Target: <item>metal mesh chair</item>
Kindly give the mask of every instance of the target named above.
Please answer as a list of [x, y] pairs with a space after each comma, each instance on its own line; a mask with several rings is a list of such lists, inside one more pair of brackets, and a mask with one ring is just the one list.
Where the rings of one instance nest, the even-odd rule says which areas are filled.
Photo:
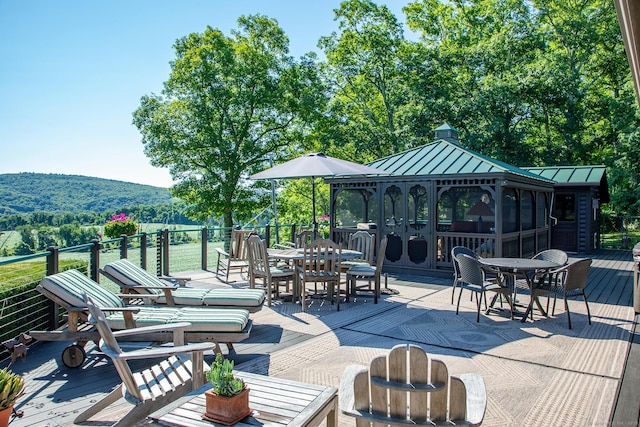
[[493, 307], [497, 297], [500, 295], [504, 296], [510, 306], [511, 312], [511, 316], [513, 319], [513, 304], [511, 296], [511, 290], [500, 282], [486, 280], [481, 266], [477, 259], [465, 254], [460, 254], [456, 257], [460, 274], [458, 282], [461, 289], [458, 297], [458, 301], [456, 311], [458, 315], [461, 296], [464, 289], [467, 289], [475, 293], [479, 294], [477, 298], [477, 322], [479, 322], [481, 305], [484, 296], [486, 305], [486, 292], [489, 291], [496, 293], [489, 306], [489, 308]]

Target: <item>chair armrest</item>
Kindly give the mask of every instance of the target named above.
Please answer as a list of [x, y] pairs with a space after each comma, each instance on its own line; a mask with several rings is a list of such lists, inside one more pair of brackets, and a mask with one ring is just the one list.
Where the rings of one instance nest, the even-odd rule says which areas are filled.
[[153, 298], [158, 296], [157, 295], [145, 294], [134, 294], [136, 293], [131, 294], [127, 293], [128, 294], [116, 294], [117, 296], [125, 302], [125, 304], [128, 304], [130, 299], [131, 300], [136, 299], [142, 299], [144, 304], [149, 304], [151, 303]]
[[482, 376], [474, 373], [465, 373], [458, 376], [465, 386], [467, 396], [467, 400], [466, 404], [467, 408], [467, 421], [472, 425], [478, 426], [482, 423], [486, 409], [487, 402], [485, 385]]
[[172, 330], [184, 330], [191, 326], [191, 323], [187, 322], [177, 322], [175, 323], [171, 323], [159, 325], [154, 325], [134, 328], [116, 331], [113, 331], [113, 336], [116, 338], [126, 336], [138, 335], [148, 333], [160, 332], [164, 332]]
[[352, 416], [357, 416], [353, 413], [355, 404], [354, 389], [354, 383], [358, 375], [366, 375], [368, 378], [368, 367], [361, 365], [348, 365], [345, 369], [340, 381], [338, 396], [339, 396], [339, 404], [341, 411], [345, 414]]
[[224, 256], [228, 258], [230, 257], [230, 254], [222, 249], [220, 248], [215, 248], [216, 252], [221, 256]]
[[[185, 283], [192, 280], [191, 277], [186, 277], [168, 276], [162, 275], [158, 277], [158, 278], [164, 281], [166, 281], [172, 283], [176, 282], [178, 283], [177, 287], [183, 287], [187, 284]], [[176, 288], [175, 284], [174, 286], [174, 290]]]
[[194, 343], [185, 345], [173, 347], [161, 347], [147, 348], [129, 351], [121, 353], [113, 353], [108, 350], [104, 353], [112, 358], [124, 360], [137, 359], [159, 358], [181, 353], [202, 352], [214, 349], [217, 345], [214, 343]]
[[[140, 311], [140, 307], [128, 306], [126, 307], [100, 307], [100, 310], [104, 312], [126, 312], [137, 313]], [[87, 310], [88, 312], [88, 309], [84, 309]]]

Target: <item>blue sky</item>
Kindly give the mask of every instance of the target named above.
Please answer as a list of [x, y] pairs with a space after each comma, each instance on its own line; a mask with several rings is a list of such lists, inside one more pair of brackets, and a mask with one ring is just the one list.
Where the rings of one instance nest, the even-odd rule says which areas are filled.
[[[333, 11], [339, 4], [339, 0], [183, 0], [111, 0], [107, 1], [75, 0], [0, 0], [0, 148], [0, 173], [34, 172], [85, 175], [166, 187], [172, 184], [168, 170], [152, 167], [144, 154], [140, 135], [132, 123], [132, 114], [143, 95], [162, 92], [162, 84], [169, 76], [169, 62], [174, 59], [173, 44], [177, 39], [194, 32], [201, 32], [209, 25], [229, 35], [241, 15], [260, 13], [276, 19], [289, 38], [291, 54], [297, 58], [309, 51], [319, 52], [317, 40], [337, 29]], [[381, 0], [377, 4], [386, 4], [399, 19], [404, 19], [401, 9], [410, 0]]]

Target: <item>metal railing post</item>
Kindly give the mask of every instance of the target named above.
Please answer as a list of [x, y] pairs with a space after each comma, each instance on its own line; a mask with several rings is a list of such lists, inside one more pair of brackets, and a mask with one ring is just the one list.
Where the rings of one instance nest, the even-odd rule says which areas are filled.
[[170, 269], [169, 266], [170, 262], [169, 245], [169, 230], [164, 228], [163, 233], [163, 250], [162, 248], [163, 253], [162, 274], [168, 277]]
[[120, 243], [120, 259], [123, 259], [128, 258], [128, 237], [126, 234], [122, 234], [121, 237], [122, 239]]
[[140, 238], [140, 265], [142, 269], [146, 270], [147, 266], [147, 232], [142, 232]]
[[[51, 246], [47, 248], [49, 255], [47, 255], [46, 266], [46, 274], [47, 276], [59, 273], [58, 272], [59, 264], [59, 254], [58, 247]], [[56, 330], [59, 326], [58, 313], [59, 309], [58, 305], [51, 300], [47, 298], [49, 311], [48, 314], [49, 319], [48, 323], [51, 330]]]
[[90, 262], [89, 271], [91, 279], [98, 283], [99, 283], [99, 278], [100, 256], [100, 249], [102, 249], [102, 245], [100, 241], [96, 239], [93, 239], [89, 242], [93, 244], [90, 250]]
[[[267, 247], [270, 247], [270, 234], [271, 228], [270, 224], [267, 224], [265, 228], [265, 240], [266, 238]], [[278, 241], [277, 237], [276, 239], [276, 243]], [[276, 229], [277, 231], [277, 228]]]
[[164, 238], [162, 230], [158, 230], [158, 233], [156, 239], [156, 275], [161, 277], [162, 273], [162, 265], [163, 239]]
[[201, 269], [203, 270], [207, 270], [208, 241], [208, 230], [206, 226], [202, 228], [201, 235]]

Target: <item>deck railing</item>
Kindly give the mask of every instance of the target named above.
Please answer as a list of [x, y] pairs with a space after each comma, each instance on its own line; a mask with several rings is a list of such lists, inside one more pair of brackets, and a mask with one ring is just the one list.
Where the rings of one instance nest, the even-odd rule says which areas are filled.
[[[63, 322], [64, 310], [56, 305], [36, 291], [36, 286], [44, 276], [70, 269], [79, 269], [100, 284], [99, 268], [107, 263], [123, 258], [127, 258], [153, 274], [170, 275], [171, 271], [206, 270], [215, 268], [217, 261], [216, 248], [223, 247], [231, 229], [218, 227], [204, 227], [179, 230], [164, 229], [149, 233], [143, 233], [106, 240], [93, 240], [85, 244], [66, 248], [50, 247], [43, 252], [22, 256], [0, 259], [0, 343], [15, 337], [20, 333], [32, 330], [53, 330]], [[290, 241], [295, 233], [296, 225], [279, 224], [277, 229], [280, 236], [276, 236], [276, 227], [271, 226], [255, 227], [256, 232], [269, 243], [279, 241]], [[102, 285], [114, 291], [120, 291], [116, 285], [104, 279]], [[0, 345], [0, 360], [8, 354]]]

